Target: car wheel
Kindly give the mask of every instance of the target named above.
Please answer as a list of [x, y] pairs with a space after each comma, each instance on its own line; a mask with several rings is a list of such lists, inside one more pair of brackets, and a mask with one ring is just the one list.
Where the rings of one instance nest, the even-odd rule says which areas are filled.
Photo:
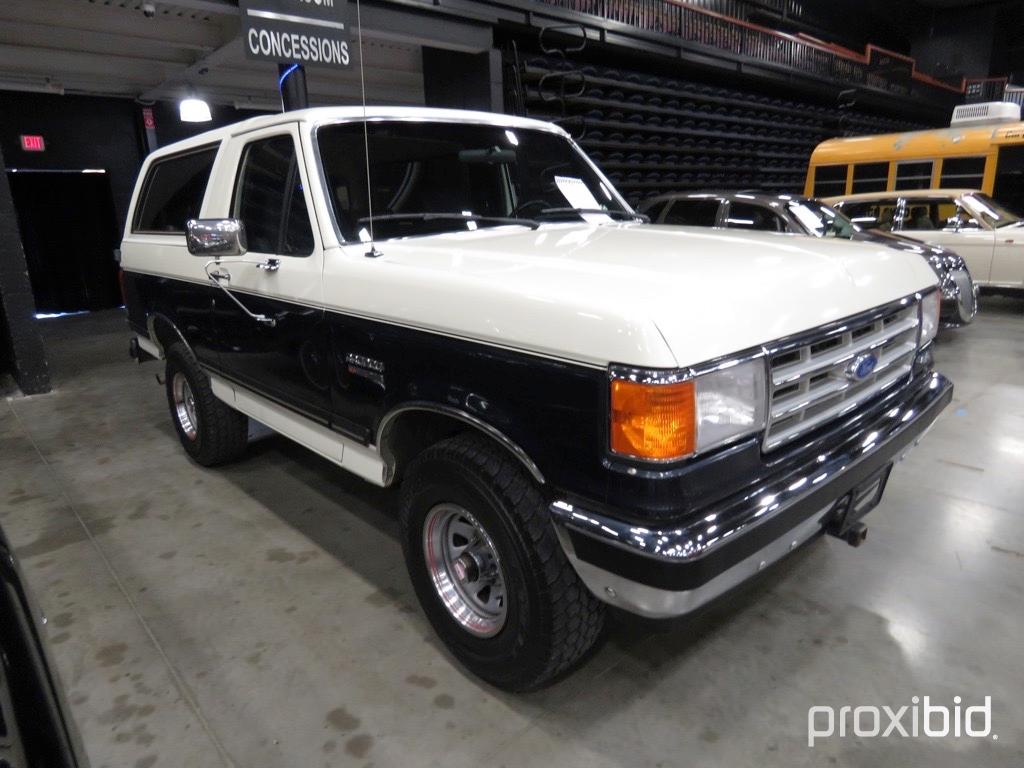
[[234, 460], [244, 452], [248, 441], [248, 418], [219, 400], [213, 393], [209, 378], [202, 370], [190, 349], [182, 343], [176, 343], [167, 350], [165, 376], [166, 392], [172, 421], [184, 449], [198, 463], [204, 466], [213, 466]]
[[539, 688], [578, 663], [601, 638], [605, 608], [583, 585], [561, 549], [539, 487], [517, 462], [486, 437], [462, 434], [431, 446], [413, 461], [403, 484], [400, 515], [403, 547], [412, 584], [430, 623], [452, 653], [477, 676], [504, 690], [521, 691]]

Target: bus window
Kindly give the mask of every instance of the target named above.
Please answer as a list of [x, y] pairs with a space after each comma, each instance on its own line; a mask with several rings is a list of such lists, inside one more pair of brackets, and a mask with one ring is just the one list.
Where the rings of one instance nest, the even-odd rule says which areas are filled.
[[853, 178], [852, 193], [886, 191], [888, 181], [888, 161], [879, 163], [868, 163], [855, 165]]
[[897, 209], [897, 200], [889, 201], [853, 202], [845, 202], [840, 209], [842, 213], [863, 229], [881, 229], [889, 232], [893, 227], [893, 223]]
[[985, 157], [965, 157], [963, 158], [948, 158], [943, 161], [940, 186], [945, 189], [966, 188], [981, 189], [985, 164]]
[[847, 165], [826, 165], [816, 167], [814, 174], [814, 196], [818, 198], [842, 195], [846, 192]]
[[1024, 211], [1024, 146], [1003, 146], [999, 149], [996, 175], [992, 193], [992, 198], [1015, 211]]
[[920, 162], [902, 162], [897, 164], [895, 186], [895, 190], [926, 189], [930, 188], [933, 168], [933, 161], [922, 161]]

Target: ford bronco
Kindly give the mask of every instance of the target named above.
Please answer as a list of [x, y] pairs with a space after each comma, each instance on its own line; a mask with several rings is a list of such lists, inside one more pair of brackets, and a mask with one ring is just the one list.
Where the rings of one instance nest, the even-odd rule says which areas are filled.
[[857, 544], [864, 536], [863, 516], [878, 503], [892, 466], [919, 438], [951, 399], [952, 385], [932, 369], [931, 345], [940, 321], [936, 276], [922, 258], [880, 245], [650, 225], [632, 209], [564, 131], [546, 122], [502, 115], [428, 109], [338, 107], [256, 118], [163, 148], [146, 158], [120, 250], [133, 355], [164, 360], [170, 415], [185, 451], [204, 467], [237, 459], [246, 449], [249, 419], [260, 422], [377, 486], [399, 486], [402, 544], [411, 581], [429, 621], [457, 658], [481, 678], [510, 691], [539, 687], [578, 662], [601, 636], [607, 604], [650, 617], [680, 616], [725, 593], [824, 530]]

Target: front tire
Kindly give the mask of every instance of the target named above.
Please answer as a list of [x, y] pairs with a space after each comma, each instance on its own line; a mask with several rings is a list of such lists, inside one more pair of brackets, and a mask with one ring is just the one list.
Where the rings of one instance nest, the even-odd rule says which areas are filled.
[[235, 460], [245, 451], [248, 441], [248, 418], [219, 400], [213, 393], [209, 377], [200, 367], [191, 350], [182, 343], [175, 343], [166, 353], [165, 384], [171, 418], [183, 447], [192, 459], [204, 466], [213, 466]]
[[584, 586], [563, 553], [538, 486], [513, 459], [485, 436], [467, 434], [451, 438], [426, 449], [411, 465], [403, 485], [400, 515], [403, 548], [410, 578], [426, 616], [448, 649], [477, 676], [506, 691], [537, 689], [577, 664], [601, 638], [605, 608]]

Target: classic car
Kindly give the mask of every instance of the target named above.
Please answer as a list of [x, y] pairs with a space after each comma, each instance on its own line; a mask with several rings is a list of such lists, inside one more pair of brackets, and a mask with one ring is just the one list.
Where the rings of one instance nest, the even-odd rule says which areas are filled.
[[1024, 287], [1024, 219], [985, 194], [975, 190], [916, 190], [902, 192], [868, 193], [826, 199], [860, 227], [897, 233], [921, 242], [953, 249], [964, 258], [975, 282], [980, 288], [992, 292], [1020, 293]]
[[923, 244], [919, 241], [875, 228], [868, 229], [856, 224], [836, 209], [818, 200], [793, 195], [750, 192], [696, 192], [661, 195], [645, 201], [638, 208], [658, 223], [754, 231], [779, 232], [819, 237], [833, 237], [876, 243], [920, 255], [926, 259], [938, 277], [942, 298], [941, 318], [944, 325], [953, 327], [969, 324], [977, 313], [977, 287], [964, 260], [951, 249], [937, 245]]
[[0, 527], [0, 765], [4, 768], [87, 768], [88, 764], [77, 729], [71, 717], [61, 682], [51, 658], [45, 634], [43, 617], [30, 594], [11, 545]]
[[891, 469], [952, 399], [952, 383], [933, 370], [931, 345], [939, 326], [940, 294], [934, 272], [919, 257], [869, 243], [692, 230], [646, 224], [564, 130], [552, 124], [516, 116], [419, 108], [331, 107], [259, 117], [160, 148], [143, 163], [120, 248], [133, 355], [163, 359], [168, 410], [184, 450], [201, 466], [238, 459], [245, 451], [252, 418], [378, 486], [400, 485], [400, 530], [407, 570], [427, 618], [455, 656], [482, 679], [508, 690], [536, 689], [578, 663], [601, 637], [606, 603], [650, 617], [679, 616], [723, 594], [825, 530], [855, 545], [865, 539], [863, 516], [878, 503]]

